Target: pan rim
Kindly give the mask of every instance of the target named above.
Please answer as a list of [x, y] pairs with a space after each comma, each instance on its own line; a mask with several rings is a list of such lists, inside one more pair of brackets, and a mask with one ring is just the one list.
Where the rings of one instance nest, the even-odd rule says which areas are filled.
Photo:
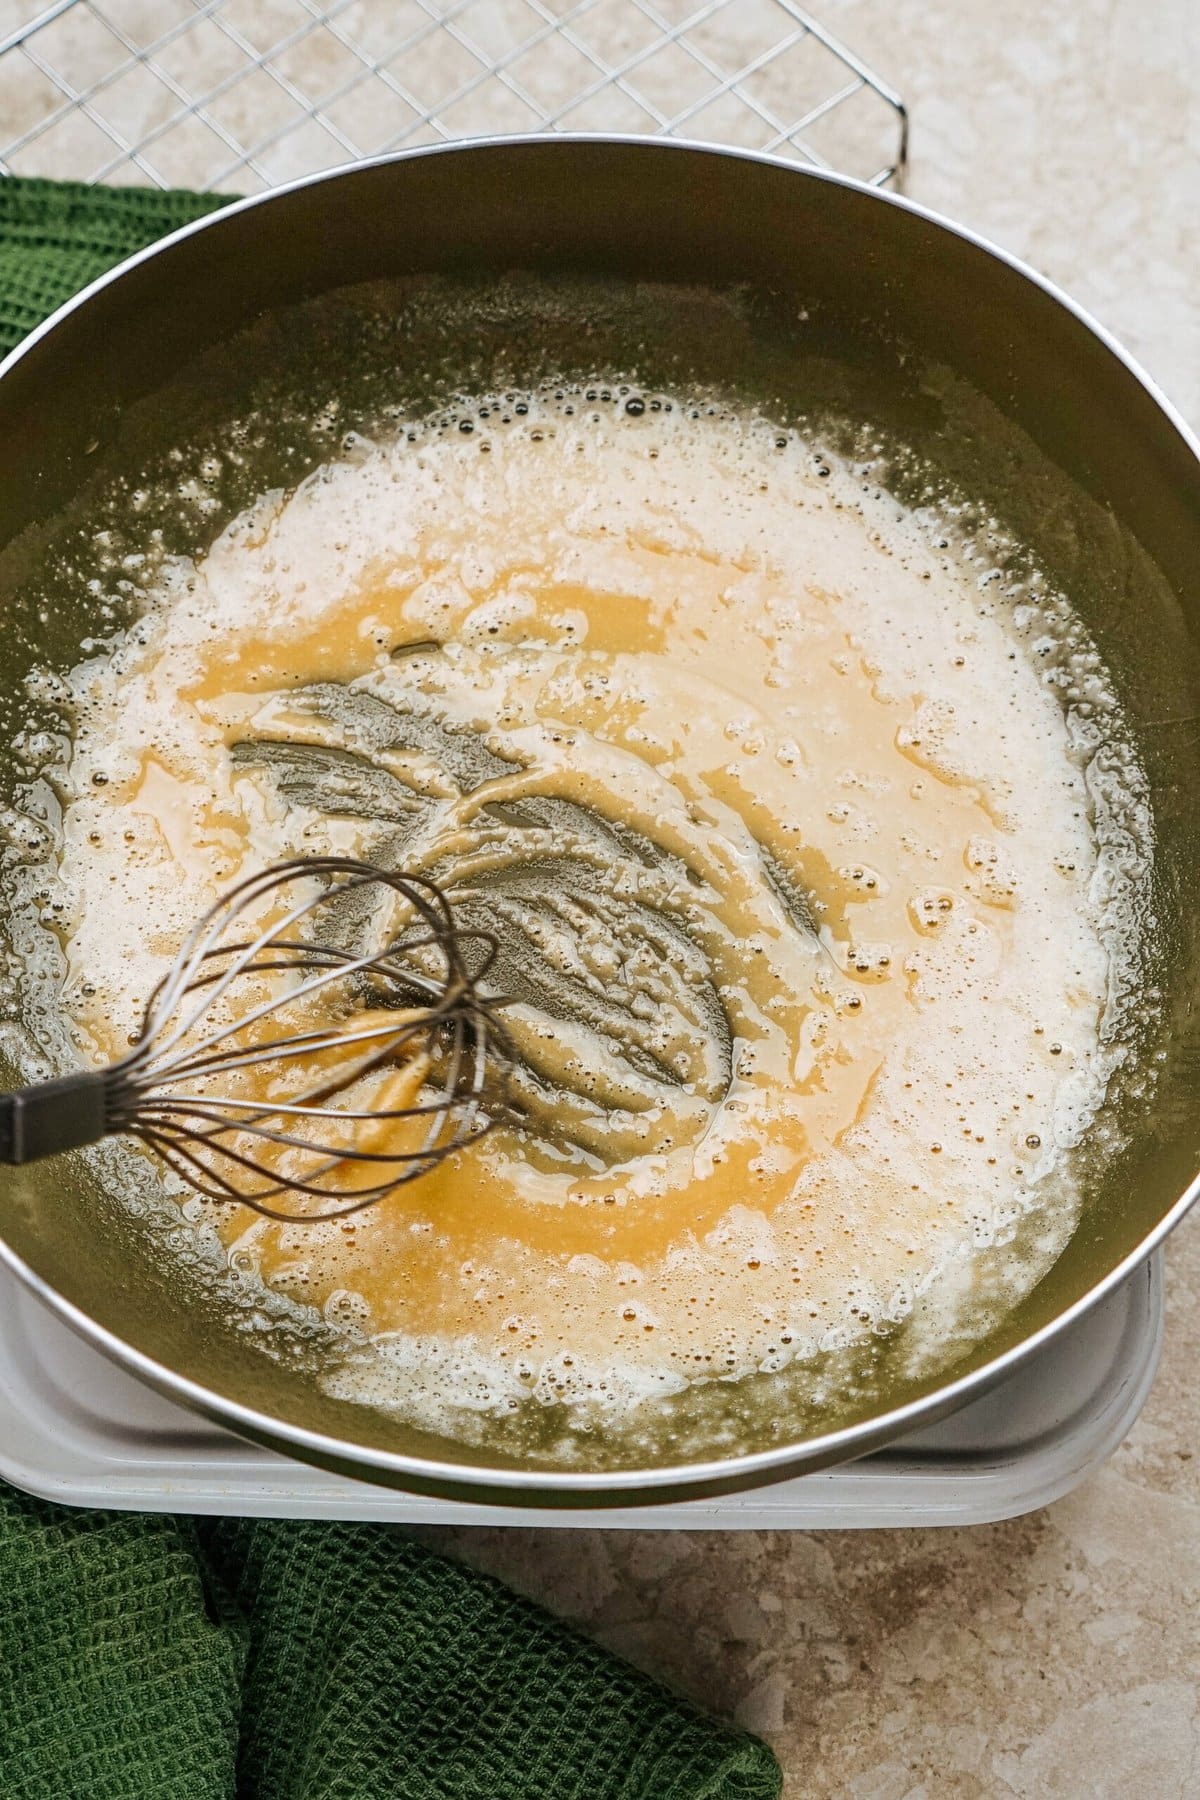
[[[731, 1488], [747, 1488], [853, 1458], [952, 1411], [1014, 1371], [1132, 1276], [1200, 1199], [1200, 1172], [1131, 1251], [1046, 1324], [959, 1378], [849, 1426], [761, 1451], [703, 1461], [592, 1472], [492, 1466], [467, 1460], [450, 1462], [387, 1450], [308, 1429], [223, 1395], [142, 1352], [62, 1295], [0, 1236], [0, 1260], [41, 1302], [98, 1350], [166, 1395], [256, 1441], [296, 1453], [306, 1460], [395, 1486], [488, 1497], [498, 1504], [519, 1505], [534, 1499], [567, 1507], [673, 1499]], [[592, 145], [734, 159], [846, 189], [919, 218], [989, 256], [1045, 293], [1094, 336], [1140, 385], [1200, 465], [1200, 440], [1161, 388], [1111, 332], [1051, 279], [989, 239], [920, 203], [847, 176], [794, 164], [781, 156], [692, 140], [605, 133], [532, 134], [483, 136], [403, 150], [337, 166], [240, 199], [177, 228], [102, 274], [59, 307], [0, 361], [0, 379], [90, 299], [154, 257], [228, 218], [304, 189], [417, 158], [452, 156], [509, 148]]]

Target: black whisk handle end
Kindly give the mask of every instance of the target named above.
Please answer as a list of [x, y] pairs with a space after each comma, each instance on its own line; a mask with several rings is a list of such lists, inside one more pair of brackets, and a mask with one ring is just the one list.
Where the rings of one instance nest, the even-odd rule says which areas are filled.
[[23, 1164], [97, 1142], [108, 1133], [106, 1083], [103, 1072], [81, 1071], [0, 1096], [0, 1163], [12, 1165]]

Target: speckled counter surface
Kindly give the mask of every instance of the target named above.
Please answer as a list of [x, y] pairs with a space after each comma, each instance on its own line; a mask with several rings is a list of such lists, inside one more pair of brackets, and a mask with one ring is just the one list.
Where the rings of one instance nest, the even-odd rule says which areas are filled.
[[[526, 1589], [711, 1707], [734, 1715], [770, 1739], [786, 1772], [786, 1800], [932, 1800], [1017, 1795], [1030, 1800], [1168, 1800], [1200, 1793], [1200, 1217], [1177, 1233], [1169, 1253], [1168, 1326], [1163, 1368], [1141, 1422], [1108, 1465], [1068, 1499], [1020, 1521], [975, 1530], [853, 1534], [649, 1534], [505, 1531], [437, 1533], [438, 1541]], [[1200, 419], [1200, 7], [1195, 0], [1075, 0], [1058, 8], [1037, 0], [822, 0], [815, 10], [903, 91], [914, 115], [910, 195], [986, 233], [1058, 280], [1128, 344], [1191, 420]]]
[[[1066, 1500], [1028, 1518], [990, 1528], [896, 1533], [649, 1533], [505, 1530], [428, 1532], [427, 1537], [510, 1580], [703, 1703], [764, 1733], [780, 1754], [787, 1800], [910, 1800], [1019, 1795], [1031, 1800], [1171, 1800], [1200, 1792], [1200, 1215], [1177, 1234], [1169, 1254], [1167, 1347], [1161, 1373], [1142, 1420], [1108, 1465]], [[817, 13], [903, 92], [914, 116], [910, 193], [1031, 260], [1085, 303], [1130, 346], [1193, 422], [1200, 406], [1200, 0], [809, 0]], [[757, 0], [738, 1], [728, 32], [754, 46]], [[23, 93], [0, 82], [0, 125], [17, 127]], [[206, 179], [181, 149], [169, 177], [183, 184]], [[68, 142], [65, 163], [40, 172], [76, 173]], [[488, 129], [486, 115], [462, 129]]]

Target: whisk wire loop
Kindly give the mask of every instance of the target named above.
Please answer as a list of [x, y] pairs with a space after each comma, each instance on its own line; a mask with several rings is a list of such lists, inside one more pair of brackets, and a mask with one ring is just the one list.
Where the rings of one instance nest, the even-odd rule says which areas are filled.
[[[505, 1002], [480, 988], [498, 952], [488, 931], [459, 929], [445, 895], [426, 877], [386, 870], [347, 857], [295, 858], [239, 881], [197, 922], [146, 1003], [141, 1033], [129, 1053], [105, 1071], [82, 1071], [64, 1085], [92, 1093], [103, 1083], [102, 1123], [75, 1144], [118, 1132], [135, 1137], [199, 1194], [222, 1203], [238, 1202], [273, 1220], [303, 1224], [350, 1217], [484, 1135], [506, 1104], [511, 1051], [497, 1011]], [[351, 920], [365, 947], [333, 941], [360, 894], [386, 906], [388, 916], [372, 945], [377, 918]], [[38, 1092], [3, 1098], [17, 1126]], [[27, 1134], [37, 1155], [48, 1153], [45, 1131]]]
[[[239, 942], [222, 944], [219, 940], [230, 923], [270, 893], [283, 888], [292, 878], [343, 877], [341, 891], [346, 892], [381, 883], [392, 889], [426, 921], [430, 935], [412, 948], [436, 943], [443, 948], [454, 941], [456, 929], [447, 901], [435, 884], [422, 877], [381, 870], [348, 858], [295, 858], [248, 877], [228, 891], [192, 928], [172, 968], [152, 993], [146, 1008], [139, 1044], [123, 1062], [128, 1067], [149, 1056], [162, 1057], [197, 1027], [202, 1019], [246, 971], [258, 968], [263, 949], [295, 951], [306, 966], [318, 946], [290, 940], [281, 935], [328, 902], [328, 889], [320, 890], [295, 904], [285, 916], [260, 934]], [[356, 957], [318, 947], [338, 959], [340, 970], [329, 973], [352, 974], [393, 954], [399, 945], [393, 943], [371, 955]], [[167, 1028], [184, 994], [212, 989], [198, 1005]], [[203, 979], [199, 973], [205, 963], [219, 957], [229, 958], [227, 967]], [[273, 1007], [266, 1002], [256, 1013], [241, 1016], [231, 1030], [247, 1027]]]

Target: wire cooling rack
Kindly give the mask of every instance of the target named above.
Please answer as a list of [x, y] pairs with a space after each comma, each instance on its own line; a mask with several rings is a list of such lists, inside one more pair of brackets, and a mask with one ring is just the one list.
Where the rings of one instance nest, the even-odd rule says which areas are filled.
[[903, 173], [908, 123], [901, 97], [793, 0], [339, 0], [324, 8], [306, 0], [51, 0], [0, 0], [0, 170], [6, 173], [248, 192], [389, 149], [485, 134], [569, 129], [676, 135], [774, 152], [884, 185]]

